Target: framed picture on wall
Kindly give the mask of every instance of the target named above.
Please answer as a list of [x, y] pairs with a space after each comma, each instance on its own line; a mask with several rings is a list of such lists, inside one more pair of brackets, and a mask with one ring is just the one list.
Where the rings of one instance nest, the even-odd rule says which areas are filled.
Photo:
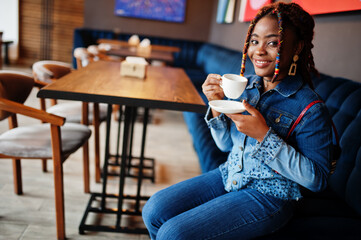
[[322, 0], [314, 1], [316, 0], [293, 0], [293, 2], [297, 3], [312, 15], [323, 14], [339, 12], [344, 12], [348, 11], [361, 10], [361, 1], [359, 0]]
[[236, 0], [218, 0], [218, 1], [217, 13], [216, 22], [221, 24], [224, 23], [231, 23], [234, 21], [234, 17], [235, 5]]
[[240, 9], [239, 20], [240, 22], [244, 22], [251, 21], [256, 15], [259, 9], [266, 5], [271, 3], [273, 1], [271, 0], [241, 0], [241, 5]]
[[128, 0], [115, 0], [115, 7], [114, 11], [115, 15], [123, 17], [128, 17], [146, 19], [164, 21], [181, 23], [185, 21], [186, 0]]

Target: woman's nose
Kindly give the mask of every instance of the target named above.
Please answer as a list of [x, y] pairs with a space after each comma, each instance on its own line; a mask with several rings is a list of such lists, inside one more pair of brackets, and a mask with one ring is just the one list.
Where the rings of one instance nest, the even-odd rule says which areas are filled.
[[262, 55], [266, 54], [266, 50], [264, 45], [262, 44], [258, 44], [257, 48], [256, 49], [256, 54], [261, 55]]

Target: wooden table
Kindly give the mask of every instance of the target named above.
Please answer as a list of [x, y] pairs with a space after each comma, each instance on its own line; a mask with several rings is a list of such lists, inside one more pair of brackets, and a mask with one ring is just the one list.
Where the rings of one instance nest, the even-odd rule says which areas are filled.
[[174, 60], [173, 53], [180, 51], [180, 48], [172, 46], [156, 45], [151, 44], [151, 51], [139, 51], [137, 47], [130, 45], [125, 41], [106, 39], [100, 39], [97, 43], [106, 43], [111, 45], [111, 49], [107, 51], [102, 51], [103, 54], [116, 56], [120, 57], [135, 56], [139, 57], [143, 57], [148, 60], [151, 61], [155, 60], [164, 62], [168, 64], [172, 64]]
[[[112, 104], [125, 105], [122, 150], [119, 183], [119, 194], [115, 196], [106, 193], [107, 172], [109, 156], [109, 137], [106, 142], [105, 157], [103, 172], [103, 188], [102, 193], [92, 193], [90, 199], [79, 228], [81, 235], [85, 231], [101, 231], [135, 233], [147, 233], [147, 229], [131, 228], [121, 226], [121, 219], [122, 215], [135, 215], [140, 216], [139, 202], [147, 199], [147, 197], [140, 196], [140, 192], [143, 170], [145, 136], [148, 113], [148, 108], [155, 108], [182, 111], [205, 112], [207, 107], [183, 69], [170, 67], [163, 67], [149, 66], [147, 70], [147, 75], [145, 79], [139, 79], [120, 76], [120, 63], [114, 62], [98, 61], [90, 64], [86, 67], [71, 73], [51, 84], [41, 89], [38, 93], [38, 97], [83, 101], [88, 102], [108, 103], [107, 137], [109, 136], [111, 118]], [[132, 123], [132, 118], [136, 107], [142, 107], [146, 108], [143, 125], [143, 133], [140, 160], [137, 192], [137, 196], [128, 196], [124, 195], [124, 185], [126, 174], [125, 170], [127, 166], [128, 152], [130, 143], [130, 131]], [[90, 212], [104, 214], [116, 214], [116, 222], [114, 226], [103, 226], [86, 224], [87, 217]], [[118, 198], [118, 208], [114, 210], [106, 207], [106, 198]], [[131, 199], [135, 201], [135, 205], [134, 209], [123, 209], [123, 203], [124, 199]], [[92, 207], [92, 202], [99, 197], [101, 198], [101, 207]]]
[[100, 51], [104, 54], [111, 56], [115, 56], [125, 58], [123, 57], [131, 56], [142, 57], [146, 59], [147, 60], [151, 61], [155, 60], [164, 62], [168, 64], [172, 64], [174, 60], [173, 54], [170, 52], [159, 51], [153, 50], [146, 52], [138, 51], [137, 48], [121, 48], [117, 49], [111, 49], [107, 51]]
[[[114, 46], [115, 47], [131, 47], [131, 45], [126, 41], [117, 40], [111, 39], [99, 39], [97, 42], [98, 44], [103, 43], [109, 44]], [[171, 46], [161, 45], [151, 44], [152, 48], [152, 50], [159, 51], [170, 52], [174, 53], [176, 52], [180, 52], [181, 50], [180, 48], [175, 46]]]
[[2, 45], [4, 45], [4, 62], [7, 66], [8, 65], [10, 64], [9, 57], [9, 45], [13, 43], [13, 41], [1, 41], [0, 39], [0, 70], [2, 67], [2, 62], [1, 58], [2, 54], [1, 55], [2, 49]]
[[72, 100], [113, 104], [117, 104], [130, 106], [154, 108], [182, 111], [204, 112], [207, 109], [205, 104], [187, 75], [183, 69], [163, 66], [148, 66], [147, 71], [147, 75], [144, 80], [130, 77], [124, 77], [120, 76], [120, 62], [99, 61], [91, 63], [86, 67], [66, 75], [59, 80], [41, 89], [38, 94], [38, 97], [47, 98]]

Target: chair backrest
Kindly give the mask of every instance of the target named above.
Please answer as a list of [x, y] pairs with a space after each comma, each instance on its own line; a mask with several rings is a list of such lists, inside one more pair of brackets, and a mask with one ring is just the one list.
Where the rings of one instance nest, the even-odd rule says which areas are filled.
[[44, 61], [39, 61], [35, 63], [34, 63], [32, 67], [35, 78], [43, 82], [48, 82], [50, 83], [52, 79], [57, 79], [71, 72], [72, 69], [70, 64], [64, 62], [48, 60], [42, 60]]
[[[31, 91], [34, 85], [34, 80], [31, 74], [24, 73], [16, 71], [12, 71], [0, 70], [0, 98], [6, 99], [20, 103], [24, 103]], [[12, 113], [0, 110], [0, 121], [12, 115]]]
[[330, 177], [329, 184], [332, 189], [361, 215], [361, 137], [361, 84], [350, 80], [323, 75], [319, 78], [315, 77], [313, 79], [316, 91], [326, 103], [335, 125], [340, 139], [341, 155], [337, 162], [335, 171]]

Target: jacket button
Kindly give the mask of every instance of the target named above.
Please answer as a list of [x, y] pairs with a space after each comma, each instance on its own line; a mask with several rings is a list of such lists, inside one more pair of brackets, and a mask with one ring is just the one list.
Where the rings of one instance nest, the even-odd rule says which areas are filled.
[[278, 123], [280, 122], [282, 115], [281, 113], [278, 118], [275, 119], [275, 122]]
[[235, 185], [237, 185], [237, 181], [235, 180], [234, 179], [232, 183]]
[[243, 147], [241, 146], [239, 146], [239, 148], [242, 152], [243, 151]]
[[238, 165], [239, 169], [242, 169], [242, 165], [240, 165], [242, 164]]

